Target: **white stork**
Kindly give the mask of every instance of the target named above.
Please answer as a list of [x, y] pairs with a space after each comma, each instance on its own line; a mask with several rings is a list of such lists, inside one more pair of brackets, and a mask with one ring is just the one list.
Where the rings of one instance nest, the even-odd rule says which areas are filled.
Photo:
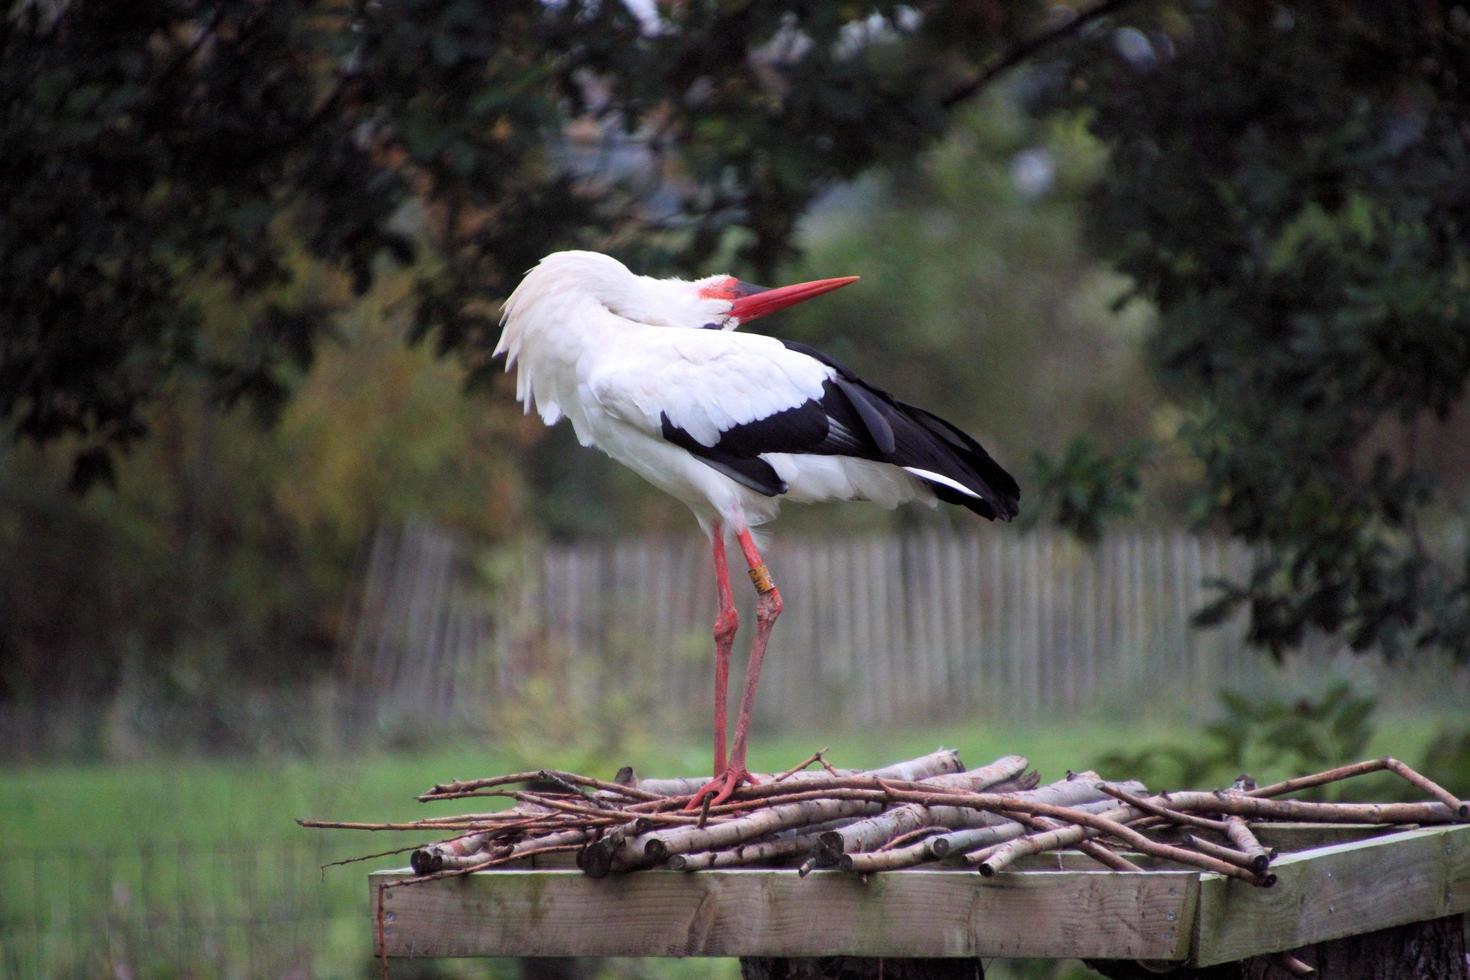
[[[1018, 484], [971, 436], [922, 409], [902, 403], [813, 349], [773, 337], [732, 332], [745, 322], [851, 283], [858, 277], [836, 278], [765, 290], [724, 274], [692, 281], [637, 276], [612, 257], [582, 250], [550, 254], [528, 273], [504, 305], [497, 354], [506, 354], [506, 370], [517, 367], [517, 398], [550, 425], [566, 416], [583, 446], [595, 446], [689, 506], [711, 542], [719, 595], [715, 640], [714, 778], [697, 794], [691, 808], [707, 797], [721, 803], [750, 778], [745, 756], [754, 697], [768, 637], [783, 605], [750, 531], [774, 519], [782, 501], [867, 500], [889, 508], [908, 501], [956, 503], [988, 519], [1010, 520], [1018, 511]], [[731, 754], [726, 758], [726, 698], [730, 653], [738, 623], [725, 554], [727, 536], [739, 542], [757, 593], [757, 621]]]

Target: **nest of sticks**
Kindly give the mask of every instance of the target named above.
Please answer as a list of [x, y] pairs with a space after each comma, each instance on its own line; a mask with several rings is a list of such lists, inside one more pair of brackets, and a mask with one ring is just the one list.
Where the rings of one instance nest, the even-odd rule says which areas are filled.
[[[1065, 849], [1078, 850], [1109, 869], [1144, 870], [1128, 856], [1147, 855], [1158, 865], [1195, 868], [1270, 887], [1275, 851], [1262, 845], [1247, 821], [1377, 825], [1387, 832], [1412, 825], [1470, 822], [1470, 805], [1395, 758], [1375, 759], [1265, 786], [1243, 777], [1229, 789], [1151, 793], [1138, 781], [1106, 781], [1091, 771], [1044, 785], [1022, 756], [1006, 756], [980, 768], [966, 769], [955, 751], [942, 751], [870, 771], [833, 769], [820, 752], [784, 773], [762, 776], [725, 803], [689, 813], [684, 809], [706, 778], [640, 779], [627, 767], [610, 781], [562, 771], [542, 770], [437, 785], [417, 798], [426, 802], [493, 797], [514, 801], [510, 809], [435, 817], [404, 823], [351, 823], [303, 819], [304, 827], [441, 834], [441, 839], [353, 860], [410, 852], [414, 876], [393, 883], [405, 885], [484, 870], [550, 854], [575, 853], [576, 866], [593, 878], [656, 867], [687, 871], [747, 866], [837, 869], [862, 875], [929, 864], [972, 869], [990, 877], [1022, 857]], [[1423, 802], [1333, 803], [1280, 798], [1289, 794], [1380, 770], [1395, 773], [1428, 798]]]

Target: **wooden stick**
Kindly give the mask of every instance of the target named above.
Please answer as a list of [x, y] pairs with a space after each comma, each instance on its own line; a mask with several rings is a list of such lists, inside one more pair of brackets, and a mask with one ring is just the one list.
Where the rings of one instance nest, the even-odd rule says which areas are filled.
[[[933, 858], [941, 858], [949, 856], [958, 858], [982, 848], [992, 846], [1025, 834], [1027, 829], [1022, 823], [1010, 818], [989, 825], [957, 831], [934, 838], [924, 843]], [[1110, 812], [1118, 819], [1126, 822], [1129, 816], [1138, 812], [1125, 807], [1120, 808], [1110, 799], [1074, 805], [1078, 808], [1099, 813]]]
[[1382, 771], [1385, 767], [1385, 759], [1374, 759], [1348, 765], [1258, 788], [1248, 791], [1247, 796], [1269, 798], [1375, 771]]
[[[702, 828], [692, 827], [643, 834], [624, 840], [615, 858], [615, 868], [645, 867], [667, 859], [670, 855], [723, 848], [794, 827], [852, 816], [867, 816], [881, 812], [887, 804], [886, 778], [908, 785], [924, 785], [911, 779], [962, 771], [963, 766], [954, 750], [939, 750], [928, 755], [877, 769], [859, 777], [817, 778], [817, 774], [801, 774], [782, 784], [770, 783], [742, 788], [740, 800], [766, 799], [770, 804], [734, 820]], [[809, 775], [822, 784], [819, 789], [796, 784], [805, 775]], [[836, 799], [831, 792], [837, 787], [848, 787], [844, 796]]]
[[677, 797], [689, 797], [710, 780], [709, 775], [699, 776], [656, 778], [645, 779], [633, 777], [634, 781], [631, 785], [641, 791], [660, 798]]
[[417, 850], [427, 845], [414, 844], [390, 850], [331, 861], [319, 865], [319, 870], [324, 871], [328, 868], [341, 866]]
[[847, 818], [840, 818], [823, 824], [808, 825], [779, 832], [770, 838], [754, 841], [723, 850], [671, 855], [665, 863], [672, 870], [701, 870], [706, 868], [733, 867], [780, 861], [809, 853], [821, 833], [841, 826]]
[[1248, 855], [1233, 848], [1223, 846], [1194, 835], [1186, 834], [1184, 839], [1187, 844], [1205, 854], [1236, 865], [1258, 875], [1265, 874], [1269, 862], [1264, 853], [1254, 856]]
[[1229, 791], [1212, 793], [1200, 792], [1176, 793], [1169, 798], [1173, 809], [1183, 811], [1200, 811], [1281, 820], [1372, 824], [1445, 823], [1458, 821], [1457, 813], [1441, 803], [1321, 803], [1309, 801], [1266, 799], [1243, 793]]
[[670, 855], [665, 864], [672, 870], [691, 871], [727, 867], [735, 867], [795, 857], [809, 853], [818, 842], [818, 834], [801, 834], [776, 840], [740, 845], [724, 850], [715, 850]]
[[1080, 850], [1100, 863], [1115, 870], [1128, 871], [1141, 871], [1145, 869], [1121, 856], [1096, 841], [1083, 841], [1079, 846]]
[[1236, 847], [1252, 859], [1253, 869], [1262, 874], [1275, 855], [1262, 845], [1241, 817], [1232, 815], [1226, 818], [1225, 823], [1227, 836]]
[[936, 857], [928, 850], [926, 841], [898, 848], [853, 854], [844, 854], [838, 861], [837, 866], [841, 869], [861, 874], [905, 868], [932, 861]]
[[[1016, 794], [971, 793], [919, 783], [898, 783], [871, 776], [830, 780], [820, 793], [785, 794], [788, 802], [764, 808], [744, 818], [701, 830], [691, 837], [688, 829], [657, 835], [642, 835], [627, 842], [629, 852], [619, 856], [624, 866], [635, 867], [665, 859], [671, 853], [717, 849], [778, 830], [839, 816], [879, 813], [891, 802], [917, 802], [927, 806], [948, 805], [999, 812], [1011, 811], [1053, 816], [1068, 822], [1089, 825], [1146, 853], [1228, 874], [1220, 868], [1235, 866], [1180, 848], [1157, 844], [1116, 822], [1098, 821], [1093, 815], [1025, 800]], [[1235, 793], [1185, 793], [1170, 797], [1171, 810], [1235, 813], [1239, 815], [1365, 823], [1400, 823], [1445, 822], [1455, 817], [1443, 804], [1328, 804], [1258, 799]], [[814, 795], [821, 799], [797, 799]]]
[[588, 786], [606, 793], [643, 800], [657, 799], [661, 795], [640, 787], [629, 786], [563, 771], [542, 769], [480, 779], [460, 781], [456, 780], [436, 785], [418, 796], [418, 801], [459, 798], [481, 789], [540, 780], [557, 781]]
[[1033, 834], [1002, 844], [990, 847], [967, 857], [966, 861], [974, 866], [984, 877], [991, 877], [1020, 857], [1075, 844], [1084, 839], [1085, 828], [1078, 826], [1070, 826], [1042, 833]]
[[1317, 975], [1316, 969], [1290, 953], [1283, 952], [1275, 954], [1271, 957], [1283, 970], [1296, 977], [1312, 977]]
[[[1275, 875], [1258, 876], [1229, 862], [1181, 848], [1156, 842], [1119, 823], [1102, 816], [1077, 812], [1071, 815], [1075, 821], [1074, 825], [1009, 842], [977, 866], [983, 876], [991, 876], [1019, 856], [1037, 853], [1067, 844], [1078, 843], [1086, 838], [1086, 830], [1091, 829], [1124, 841], [1141, 852], [1247, 881], [1266, 888], [1275, 882]], [[1068, 814], [1057, 814], [1063, 821], [1068, 819]]]
[[[1078, 824], [1071, 824], [1027, 836], [1017, 836], [1007, 840], [995, 842], [965, 855], [964, 862], [976, 868], [985, 876], [991, 876], [1018, 858], [1078, 843], [1089, 837], [1089, 827]], [[1107, 820], [1121, 820], [1134, 811], [1130, 806], [1106, 811], [1098, 815]], [[1015, 825], [1024, 827], [1024, 823], [1018, 820]]]
[[[828, 751], [828, 747], [823, 747], [801, 762], [773, 778], [772, 782], [780, 782], [807, 768], [811, 763], [824, 763], [823, 756]], [[829, 771], [833, 771], [828, 767], [823, 767]]]
[[898, 835], [881, 845], [877, 850], [881, 851], [903, 848], [944, 832], [945, 827], [931, 824], [916, 829], [907, 833]]
[[[1399, 824], [1456, 822], [1458, 814], [1441, 803], [1323, 803], [1293, 800], [1260, 799], [1235, 791], [1173, 793], [1167, 798], [1171, 809], [1183, 812], [1211, 812], [1272, 819], [1323, 822]], [[1012, 794], [968, 794], [949, 791], [935, 791], [918, 784], [901, 785], [879, 781], [894, 801], [965, 806], [993, 811], [1046, 812]], [[830, 798], [843, 799], [875, 798], [871, 792], [834, 787]]]
[[[420, 860], [417, 851], [413, 857], [432, 867], [460, 870], [475, 863], [466, 859], [476, 855], [490, 845], [489, 834], [482, 840], [476, 840], [480, 835], [459, 839], [457, 846], [450, 846], [455, 842], [447, 842], [422, 849], [426, 854]], [[528, 856], [538, 847], [554, 847], [569, 849], [583, 845], [590, 836], [590, 831], [582, 829], [571, 829], [508, 845], [508, 859], [517, 859]], [[413, 864], [417, 870], [417, 861]]]
[[963, 766], [954, 750], [940, 750], [929, 755], [872, 770], [857, 772], [838, 770], [838, 776], [806, 772], [800, 773], [781, 783], [768, 780], [759, 784], [742, 787], [727, 806], [737, 807], [742, 803], [777, 802], [779, 798], [800, 794], [807, 799], [812, 794], [834, 788], [881, 790], [880, 780], [906, 786], [923, 787], [933, 778], [963, 772]]
[[491, 841], [490, 835], [482, 833], [472, 833], [415, 848], [410, 854], [410, 863], [414, 871], [420, 875], [440, 870], [446, 866], [446, 858], [457, 858], [479, 853], [487, 848]]
[[[1102, 864], [1115, 870], [1134, 871], [1143, 871], [1140, 866], [1116, 854], [1096, 841], [1084, 839], [1076, 845], [1078, 850]], [[1019, 821], [1036, 830], [1048, 831], [1067, 826], [1051, 818], [1017, 815]]]
[[1382, 757], [1335, 768], [1307, 776], [1299, 777], [1249, 791], [1247, 796], [1269, 798], [1368, 773], [1387, 770], [1391, 771], [1441, 802], [1460, 819], [1470, 818], [1470, 803], [1460, 800], [1447, 790], [1394, 757]]
[[948, 773], [959, 773], [965, 769], [955, 749], [940, 749], [928, 755], [872, 770], [865, 774], [875, 778], [905, 781], [916, 781]]
[[714, 850], [742, 843], [784, 829], [846, 816], [867, 816], [881, 812], [886, 805], [881, 799], [863, 800], [823, 798], [762, 808], [749, 816], [704, 828], [686, 827], [641, 835], [625, 841], [619, 855], [620, 861], [631, 868], [663, 861], [674, 854]]
[[496, 824], [478, 820], [463, 821], [439, 820], [431, 822], [417, 821], [397, 823], [375, 823], [330, 821], [307, 819], [300, 819], [296, 821], [301, 827], [317, 829], [337, 829], [371, 831], [413, 831], [443, 829], [472, 829], [477, 830], [496, 829]]
[[1169, 809], [1156, 801], [1161, 798], [1167, 799], [1167, 793], [1153, 799], [1145, 799], [1123, 787], [1108, 783], [1099, 783], [1096, 787], [1099, 791], [1145, 812], [1162, 818], [1169, 823], [1190, 825], [1225, 833], [1225, 823]]
[[1459, 819], [1464, 820], [1470, 817], [1470, 802], [1463, 801], [1443, 787], [1429, 779], [1399, 760], [1390, 757], [1383, 760], [1386, 767], [1413, 785], [1435, 798], [1456, 814]]
[[517, 860], [542, 854], [572, 851], [579, 845], [573, 844], [540, 845], [517, 853], [498, 855], [483, 861], [458, 868], [449, 869], [431, 874], [424, 874], [395, 880], [383, 884], [380, 888], [391, 888], [420, 883], [426, 881], [465, 875]]
[[[956, 808], [934, 808], [951, 812], [934, 812], [921, 804], [910, 804], [887, 810], [879, 814], [822, 835], [823, 852], [833, 864], [841, 854], [875, 850], [892, 839], [933, 824], [955, 827], [973, 825], [964, 821], [982, 818], [978, 811]], [[1027, 769], [1029, 762], [1022, 756], [1006, 756], [986, 766], [965, 772], [933, 777], [925, 781], [929, 784], [977, 792], [1017, 777]]]
[[[1024, 853], [1035, 853], [1068, 843], [1076, 843], [1086, 837], [1085, 830], [1092, 829], [1122, 841], [1144, 853], [1249, 881], [1265, 887], [1274, 882], [1274, 875], [1258, 877], [1226, 862], [1177, 847], [1156, 842], [1114, 820], [1101, 815], [1027, 800], [1015, 795], [916, 792], [885, 785], [895, 799], [916, 802], [940, 801], [1053, 817], [1077, 826], [1049, 832], [1006, 844], [996, 856], [1009, 855], [1000, 867]], [[998, 867], [986, 861], [980, 870], [993, 875]], [[1039, 846], [1039, 842], [1023, 843], [1033, 838], [1043, 838], [1047, 846]], [[1062, 836], [1053, 842], [1054, 834]]]
[[[822, 771], [789, 770], [778, 774], [754, 774], [755, 778], [760, 781], [757, 785], [767, 786], [778, 783], [785, 788], [796, 782], [817, 781], [862, 775], [864, 771], [855, 769], [835, 769], [825, 765]], [[669, 800], [690, 797], [709, 781], [710, 776], [640, 779], [637, 784], [640, 788], [650, 787], [656, 790], [660, 799]], [[817, 759], [818, 764], [825, 764], [825, 759]], [[810, 759], [802, 764], [810, 765]]]
[[558, 811], [594, 818], [630, 821], [641, 819], [657, 822], [680, 824], [692, 824], [698, 819], [696, 815], [677, 813], [643, 813], [620, 809], [601, 809], [588, 805], [584, 806], [555, 798], [522, 791], [509, 794], [520, 802], [536, 803]]
[[[1276, 880], [1269, 867], [1274, 852], [1262, 846], [1245, 819], [1392, 825], [1449, 823], [1470, 819], [1470, 805], [1395, 758], [1373, 759], [1246, 791], [1247, 782], [1232, 790], [1151, 795], [1139, 783], [1101, 783], [1095, 773], [1084, 773], [1036, 790], [1025, 759], [1011, 755], [968, 773], [950, 749], [866, 772], [832, 769], [821, 750], [791, 769], [740, 790], [728, 802], [693, 815], [681, 809], [704, 778], [637, 781], [628, 768], [612, 783], [554, 769], [440, 784], [419, 799], [495, 796], [517, 801], [512, 809], [395, 823], [300, 820], [302, 826], [353, 830], [464, 831], [456, 837], [411, 849], [415, 876], [395, 882], [395, 886], [488, 868], [544, 853], [578, 849], [578, 866], [593, 876], [665, 862], [673, 869], [730, 867], [809, 856], [801, 871], [830, 864], [862, 874], [939, 860], [961, 860], [991, 876], [1025, 855], [1071, 846], [1113, 870], [1142, 870], [1099, 840], [1107, 837], [1154, 857], [1267, 886]], [[1414, 803], [1326, 803], [1274, 797], [1375, 771], [1390, 771], [1433, 799]], [[1219, 833], [1232, 847], [1197, 833], [1184, 835], [1185, 848], [1147, 837], [1139, 829], [1158, 825]], [[536, 792], [511, 785], [543, 779], [566, 791]]]

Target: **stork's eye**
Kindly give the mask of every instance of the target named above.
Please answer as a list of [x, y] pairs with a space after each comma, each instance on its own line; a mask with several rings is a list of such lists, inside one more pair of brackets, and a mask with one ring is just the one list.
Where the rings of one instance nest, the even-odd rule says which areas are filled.
[[718, 322], [711, 322], [703, 325], [700, 329], [711, 330], [720, 330], [724, 329], [723, 324]]

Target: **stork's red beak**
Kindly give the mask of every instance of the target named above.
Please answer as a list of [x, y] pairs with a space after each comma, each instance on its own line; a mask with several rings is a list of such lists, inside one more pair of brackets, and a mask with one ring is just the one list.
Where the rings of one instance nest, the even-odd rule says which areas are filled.
[[732, 305], [728, 315], [744, 322], [769, 314], [847, 285], [858, 280], [857, 275], [806, 282], [774, 288], [760, 287], [732, 278], [726, 280], [707, 293], [731, 299]]

